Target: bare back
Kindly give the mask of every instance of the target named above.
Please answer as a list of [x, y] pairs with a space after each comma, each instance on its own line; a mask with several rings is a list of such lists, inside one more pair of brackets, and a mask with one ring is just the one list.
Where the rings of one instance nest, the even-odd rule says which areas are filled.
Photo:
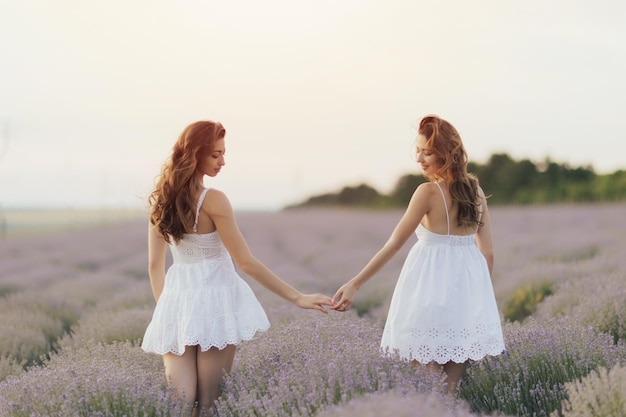
[[444, 183], [429, 183], [428, 187], [434, 187], [437, 191], [431, 193], [430, 209], [423, 217], [421, 223], [425, 228], [434, 233], [445, 235], [448, 234], [466, 236], [477, 232], [477, 227], [458, 226], [458, 205], [452, 201], [447, 185]]

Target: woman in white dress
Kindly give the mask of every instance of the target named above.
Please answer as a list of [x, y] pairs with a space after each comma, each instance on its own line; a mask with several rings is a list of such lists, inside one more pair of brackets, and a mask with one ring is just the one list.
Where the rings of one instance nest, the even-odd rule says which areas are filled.
[[[144, 351], [163, 355], [167, 381], [189, 405], [189, 410], [197, 403], [194, 415], [208, 415], [213, 404], [220, 394], [220, 385], [224, 372], [230, 372], [237, 344], [270, 327], [267, 316], [248, 285], [235, 271], [233, 261], [241, 270], [278, 295], [300, 307], [327, 312], [325, 307], [332, 304], [330, 297], [319, 294], [303, 294], [282, 280], [252, 255], [237, 225], [233, 211], [226, 195], [219, 190], [204, 188], [204, 176], [215, 177], [225, 165], [225, 129], [219, 122], [201, 121], [189, 125], [180, 135], [149, 199], [151, 206], [148, 247], [150, 281], [156, 304], [153, 316], [142, 342]], [[165, 273], [166, 252], [169, 245], [174, 262]]]
[[494, 259], [491, 227], [485, 194], [479, 185], [477, 178], [467, 172], [467, 155], [458, 132], [450, 123], [434, 115], [427, 115], [419, 124], [416, 148], [416, 158], [429, 182], [418, 185], [403, 216], [388, 240], [361, 271], [338, 290], [333, 298], [336, 311], [346, 311], [351, 306], [357, 290], [383, 267], [399, 250], [414, 232], [418, 239], [407, 256], [394, 291], [381, 343], [382, 350], [417, 364], [425, 365], [435, 372], [446, 372], [446, 391], [453, 396], [470, 360], [478, 360], [488, 355], [498, 355], [505, 350], [499, 315], [491, 281]]

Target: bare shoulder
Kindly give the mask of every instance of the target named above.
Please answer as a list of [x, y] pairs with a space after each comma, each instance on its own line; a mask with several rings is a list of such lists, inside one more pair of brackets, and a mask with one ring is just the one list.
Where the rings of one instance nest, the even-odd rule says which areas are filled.
[[392, 236], [398, 238], [400, 242], [405, 242], [409, 235], [415, 231], [424, 216], [432, 210], [434, 192], [439, 192], [432, 188], [437, 186], [431, 183], [426, 182], [419, 185], [415, 190], [409, 202], [405, 212], [394, 232]]
[[427, 181], [429, 182], [420, 183], [416, 189], [416, 191], [420, 190], [422, 192], [433, 192], [436, 188], [437, 187], [435, 183], [433, 182]]
[[209, 188], [206, 193], [206, 200], [220, 199], [224, 199], [228, 200], [226, 195], [223, 191], [213, 188]]
[[436, 195], [440, 195], [437, 186], [437, 185], [431, 182], [426, 182], [419, 185], [416, 189], [409, 203], [409, 210], [419, 209], [419, 211], [429, 211]]
[[210, 215], [220, 215], [228, 214], [232, 212], [232, 208], [229, 200], [225, 193], [219, 190], [212, 188], [210, 188], [207, 192], [204, 200], [202, 204], [202, 209]]
[[414, 193], [414, 197], [424, 199], [428, 199], [432, 197], [436, 192], [439, 196], [439, 192], [436, 184], [432, 182], [426, 182], [419, 185], [416, 189]]

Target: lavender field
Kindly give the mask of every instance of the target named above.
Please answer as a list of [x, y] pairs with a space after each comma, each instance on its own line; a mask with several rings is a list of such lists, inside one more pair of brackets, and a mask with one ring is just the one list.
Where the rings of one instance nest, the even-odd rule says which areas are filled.
[[[241, 345], [218, 406], [220, 416], [467, 416], [490, 415], [513, 416], [626, 416], [626, 203], [614, 204], [492, 208], [496, 260], [493, 281], [505, 333], [507, 354], [472, 364], [462, 382], [458, 401], [445, 400], [440, 394], [441, 379], [393, 358], [380, 356], [378, 348], [390, 298], [403, 261], [413, 239], [391, 263], [358, 292], [352, 311], [327, 315], [297, 309], [244, 276], [267, 311], [273, 327], [253, 341]], [[144, 353], [138, 346], [154, 306], [147, 273], [147, 219], [126, 219], [76, 228], [56, 228], [45, 233], [10, 234], [0, 241], [0, 416], [180, 416], [180, 407], [165, 386], [161, 357]], [[239, 224], [254, 254], [279, 275], [302, 290], [332, 295], [340, 285], [355, 274], [388, 237], [402, 212], [337, 209], [300, 209], [273, 213], [238, 213]]]

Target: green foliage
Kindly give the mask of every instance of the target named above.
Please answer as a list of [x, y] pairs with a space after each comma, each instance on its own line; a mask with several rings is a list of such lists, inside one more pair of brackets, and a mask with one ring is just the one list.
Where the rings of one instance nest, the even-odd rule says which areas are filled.
[[497, 412], [512, 416], [535, 417], [547, 417], [554, 411], [561, 415], [563, 402], [567, 397], [566, 384], [584, 377], [594, 370], [602, 367], [610, 368], [626, 359], [626, 346], [622, 343], [615, 345], [610, 335], [596, 333], [593, 329], [569, 323], [565, 320], [550, 320], [539, 323], [531, 317], [523, 323], [504, 323], [503, 329], [508, 351], [500, 356], [486, 358], [470, 366], [460, 386], [460, 397], [469, 402], [474, 411], [489, 414]]
[[403, 206], [407, 205], [411, 198], [416, 188], [421, 184], [427, 181], [425, 177], [421, 175], [416, 175], [410, 174], [402, 177], [397, 181], [391, 196], [392, 200], [399, 204]]
[[620, 170], [611, 174], [600, 176], [599, 175], [594, 183], [594, 190], [596, 198], [600, 200], [613, 201], [623, 200], [626, 199], [626, 171]]
[[[489, 196], [491, 204], [540, 204], [564, 202], [595, 202], [618, 201], [626, 199], [626, 171], [619, 170], [611, 174], [597, 175], [591, 166], [573, 167], [568, 164], [559, 164], [547, 158], [543, 162], [536, 163], [528, 159], [517, 161], [505, 153], [493, 154], [485, 164], [469, 162], [468, 171], [478, 176], [482, 187]], [[422, 175], [408, 174], [400, 177], [390, 195], [381, 194], [376, 190], [365, 183], [355, 187], [344, 187], [339, 193], [329, 193], [311, 197], [304, 202], [290, 207], [307, 206], [336, 206], [405, 207], [418, 185], [428, 180]]]
[[358, 300], [354, 302], [352, 307], [356, 312], [359, 317], [361, 317], [367, 314], [374, 308], [378, 307], [382, 304], [382, 300], [377, 300], [370, 298], [362, 300]]
[[379, 204], [384, 198], [377, 190], [365, 184], [362, 184], [355, 187], [346, 186], [339, 192], [335, 194], [325, 194], [311, 197], [301, 205], [312, 206], [334, 206], [338, 205], [357, 206], [370, 206]]
[[514, 321], [521, 321], [534, 313], [539, 303], [546, 297], [553, 294], [553, 285], [549, 282], [544, 282], [540, 284], [533, 284], [521, 287], [516, 290], [513, 296], [506, 304], [504, 310], [504, 316], [507, 320]]
[[18, 291], [18, 288], [14, 286], [4, 285], [2, 286], [0, 286], [0, 298], [10, 295]]

